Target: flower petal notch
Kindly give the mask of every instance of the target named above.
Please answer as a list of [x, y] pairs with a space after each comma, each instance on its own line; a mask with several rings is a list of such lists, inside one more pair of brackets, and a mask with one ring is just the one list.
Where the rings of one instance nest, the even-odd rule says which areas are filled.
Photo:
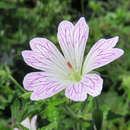
[[114, 48], [117, 43], [119, 39], [119, 38], [117, 35], [116, 37], [108, 39], [101, 39], [95, 43], [95, 45], [93, 46], [88, 54], [86, 59], [84, 63], [83, 69], [84, 73], [87, 73], [95, 69], [103, 66], [117, 59], [122, 55], [123, 55], [124, 51], [123, 50], [118, 48]]
[[90, 74], [91, 71], [98, 68], [103, 66], [117, 59], [123, 55], [124, 51], [118, 48], [114, 48], [119, 40], [118, 36], [108, 39], [101, 39], [95, 43], [89, 52], [84, 62], [83, 63], [85, 49], [87, 40], [88, 39], [89, 29], [84, 17], [81, 17], [74, 26], [70, 21], [65, 20], [60, 23], [58, 27], [58, 31], [57, 35], [61, 49], [62, 49], [63, 55], [56, 47], [53, 43], [45, 38], [33, 38], [30, 42], [30, 46], [32, 50], [26, 50], [22, 51], [22, 55], [25, 62], [30, 66], [36, 69], [41, 70], [41, 72], [34, 72], [27, 74], [24, 78], [23, 82], [24, 88], [28, 91], [32, 91], [31, 100], [39, 100], [48, 98], [52, 96], [65, 89], [65, 93], [66, 97], [74, 101], [82, 101], [86, 100], [88, 94], [94, 97], [100, 95], [102, 90], [103, 84], [103, 79], [99, 75], [95, 74]]
[[[37, 115], [35, 115], [35, 117], [34, 115], [30, 121], [30, 118], [28, 117], [21, 122], [20, 124], [26, 128], [30, 130], [36, 130], [37, 128], [36, 127]], [[14, 130], [21, 130], [18, 128], [14, 128]]]

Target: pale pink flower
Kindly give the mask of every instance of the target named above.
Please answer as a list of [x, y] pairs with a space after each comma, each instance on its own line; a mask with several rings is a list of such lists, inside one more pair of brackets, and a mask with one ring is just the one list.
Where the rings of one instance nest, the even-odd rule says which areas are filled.
[[[34, 115], [30, 121], [30, 118], [28, 116], [26, 119], [21, 122], [21, 125], [25, 126], [24, 127], [29, 129], [30, 130], [36, 130], [36, 125], [37, 115], [35, 115], [35, 117]], [[18, 128], [14, 128], [14, 130], [21, 130]]]
[[84, 61], [84, 54], [86, 43], [88, 38], [89, 28], [85, 21], [84, 17], [81, 17], [75, 26], [70, 22], [65, 20], [60, 23], [58, 29], [58, 34], [57, 34], [60, 46], [62, 50], [63, 56], [53, 43], [45, 38], [35, 38], [30, 41], [30, 46], [32, 50], [26, 50], [21, 53], [23, 57], [25, 62], [32, 67], [40, 70], [43, 72], [34, 72], [27, 74], [24, 78], [23, 84], [25, 89], [29, 91], [32, 91], [31, 100], [38, 100], [48, 98], [61, 91], [65, 88], [65, 96], [74, 101], [83, 101], [87, 98], [87, 94], [88, 94], [94, 97], [100, 95], [102, 88], [103, 84], [103, 80], [98, 74], [90, 73], [94, 69], [101, 67], [115, 60], [121, 56], [125, 52], [123, 50], [118, 48], [114, 48], [119, 38], [118, 36], [108, 39], [101, 39], [94, 44]]

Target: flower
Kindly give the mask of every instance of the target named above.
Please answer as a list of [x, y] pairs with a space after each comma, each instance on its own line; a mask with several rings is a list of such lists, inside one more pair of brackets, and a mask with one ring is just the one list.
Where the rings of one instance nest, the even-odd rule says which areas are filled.
[[[36, 125], [37, 115], [33, 116], [30, 122], [30, 118], [28, 117], [24, 120], [21, 122], [21, 126], [22, 125], [30, 130], [36, 130]], [[19, 130], [19, 128], [14, 128], [14, 130]]]
[[87, 94], [88, 94], [94, 97], [100, 95], [102, 89], [103, 83], [103, 79], [98, 75], [90, 72], [95, 69], [103, 66], [115, 60], [121, 56], [125, 52], [123, 50], [118, 48], [114, 48], [119, 38], [118, 36], [108, 39], [101, 39], [94, 44], [84, 61], [84, 54], [86, 43], [88, 38], [89, 28], [85, 21], [85, 17], [81, 17], [75, 26], [70, 22], [65, 20], [60, 23], [58, 29], [58, 34], [57, 34], [60, 46], [62, 50], [63, 56], [53, 43], [45, 38], [35, 38], [30, 41], [30, 46], [32, 50], [28, 50], [22, 51], [22, 55], [26, 63], [32, 67], [43, 71], [41, 72], [34, 72], [27, 74], [24, 78], [23, 84], [25, 89], [29, 91], [33, 91], [31, 95], [31, 100], [37, 100], [44, 99], [48, 98], [61, 91], [65, 88], [65, 96], [74, 101], [83, 101], [87, 98]]

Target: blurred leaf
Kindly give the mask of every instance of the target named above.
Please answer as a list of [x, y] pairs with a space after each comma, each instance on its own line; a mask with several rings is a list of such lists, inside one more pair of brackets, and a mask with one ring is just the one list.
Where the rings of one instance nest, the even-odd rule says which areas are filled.
[[94, 130], [101, 130], [103, 121], [103, 114], [102, 110], [100, 110], [98, 102], [96, 97], [94, 100], [94, 107], [92, 115], [93, 126]]
[[4, 2], [0, 1], [0, 9], [10, 9], [15, 8], [15, 5], [10, 2], [11, 3], [7, 2]]
[[123, 77], [123, 83], [122, 84], [127, 87], [130, 85], [130, 75], [126, 75], [124, 76]]
[[98, 11], [101, 7], [101, 3], [99, 2], [90, 1], [89, 3], [89, 7], [93, 9], [94, 11]]
[[0, 129], [1, 130], [13, 130], [13, 129], [6, 126], [2, 126], [1, 124]]
[[20, 107], [20, 103], [18, 99], [17, 98], [11, 106], [11, 116], [12, 120], [20, 121], [21, 117]]
[[58, 118], [59, 114], [58, 110], [54, 105], [50, 103], [50, 105], [49, 103], [45, 111], [45, 114], [49, 120], [49, 121], [54, 122], [58, 122]]
[[25, 93], [20, 97], [23, 97], [25, 99], [29, 99], [31, 94], [33, 93], [31, 92], [27, 92]]
[[111, 111], [109, 111], [107, 116], [107, 120], [112, 120], [117, 118], [121, 118], [123, 116], [120, 114], [118, 114]]
[[54, 122], [52, 123], [50, 123], [50, 124], [46, 126], [41, 128], [41, 130], [52, 130], [56, 128], [57, 126], [58, 125]]
[[95, 130], [101, 130], [103, 119], [103, 112], [101, 110], [97, 109], [96, 108], [93, 112], [92, 116], [94, 117], [92, 117]]

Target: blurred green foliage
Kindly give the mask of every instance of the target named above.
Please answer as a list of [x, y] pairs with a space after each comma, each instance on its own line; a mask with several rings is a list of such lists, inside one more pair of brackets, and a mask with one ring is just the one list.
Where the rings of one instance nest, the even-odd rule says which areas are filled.
[[[87, 53], [91, 46], [102, 37], [109, 38], [117, 35], [121, 37], [117, 46], [125, 50], [125, 54], [118, 60], [102, 68], [98, 69], [104, 80], [104, 85], [102, 95], [97, 97], [100, 109], [100, 112], [103, 112], [103, 119], [102, 130], [129, 130], [130, 128], [130, 65], [130, 5], [130, 1], [128, 0], [81, 0], [82, 1], [74, 0], [5, 0], [1, 0], [0, 3], [0, 130], [10, 130], [16, 127], [20, 127], [20, 122], [28, 116], [31, 117], [36, 114], [38, 115], [37, 128], [43, 130], [69, 130], [78, 128], [82, 130], [93, 130], [92, 124], [93, 124], [92, 114], [96, 108], [93, 104], [93, 98], [89, 96], [86, 107], [83, 108], [83, 102], [76, 103], [69, 100], [64, 96], [64, 91], [48, 99], [35, 102], [30, 101], [29, 97], [31, 93], [29, 92], [24, 93], [22, 87], [22, 81], [25, 74], [35, 70], [25, 64], [21, 56], [21, 51], [29, 48], [28, 42], [34, 37], [45, 37], [52, 41], [59, 47], [57, 37], [57, 29], [58, 25], [63, 19], [70, 20], [74, 23], [82, 16], [84, 15], [89, 26], [90, 30], [89, 38], [87, 43], [86, 52]], [[97, 113], [93, 116], [100, 114]]]

